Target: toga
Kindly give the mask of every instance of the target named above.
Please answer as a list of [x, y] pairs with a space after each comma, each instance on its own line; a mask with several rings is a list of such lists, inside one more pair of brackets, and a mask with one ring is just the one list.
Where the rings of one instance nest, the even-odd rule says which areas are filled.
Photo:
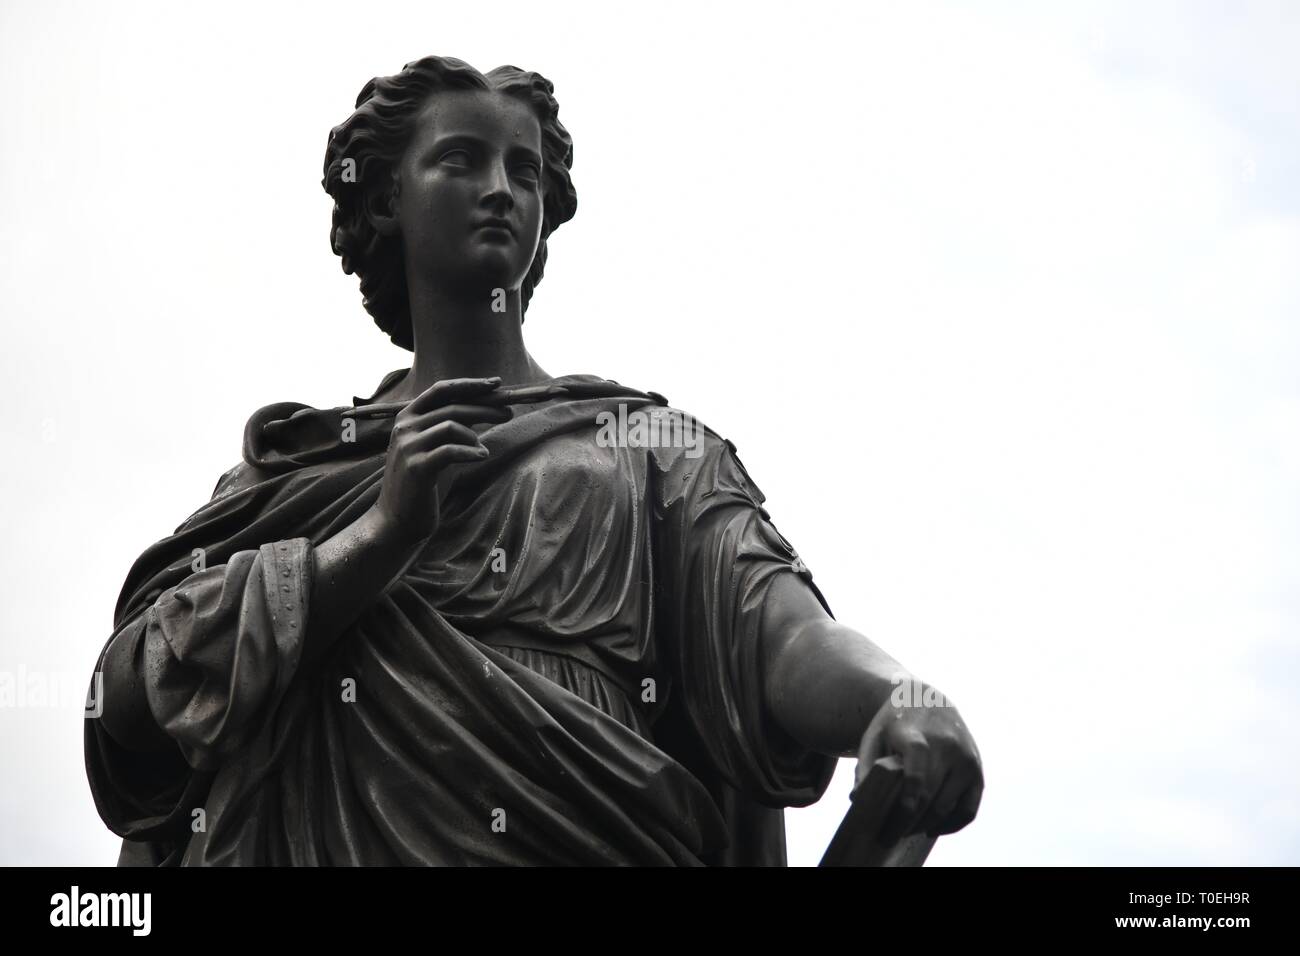
[[[699, 424], [695, 446], [598, 441], [601, 413], [681, 418], [662, 397], [585, 374], [552, 380], [568, 393], [539, 405], [515, 406], [513, 419], [481, 432], [490, 457], [448, 469], [436, 532], [413, 562], [318, 659], [303, 660], [304, 633], [312, 627], [313, 548], [356, 520], [377, 501], [392, 420], [360, 420], [349, 435], [340, 426], [341, 410], [283, 402], [262, 408], [247, 422], [242, 462], [221, 477], [210, 501], [137, 559], [122, 589], [109, 642], [127, 642], [132, 679], [102, 688], [107, 710], [127, 694], [141, 695], [170, 742], [166, 751], [134, 752], [94, 718], [85, 726], [86, 768], [98, 812], [123, 843], [118, 865], [785, 865], [783, 807], [811, 804], [825, 791], [837, 759], [799, 746], [765, 715], [760, 641], [765, 593], [777, 575], [812, 576], [774, 525], [731, 443]], [[376, 395], [406, 372], [388, 375]]]

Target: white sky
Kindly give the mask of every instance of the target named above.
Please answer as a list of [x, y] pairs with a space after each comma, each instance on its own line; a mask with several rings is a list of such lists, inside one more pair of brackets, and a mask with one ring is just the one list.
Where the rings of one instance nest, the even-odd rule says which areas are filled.
[[[81, 688], [109, 631], [116, 594], [135, 556], [206, 500], [218, 476], [237, 461], [246, 416], [273, 400], [336, 406], [367, 392], [405, 357], [374, 328], [328, 246], [329, 202], [319, 185], [325, 140], [366, 80], [431, 52], [538, 70], [552, 79], [575, 144], [579, 215], [559, 230], [525, 330], [533, 353], [551, 374], [590, 372], [663, 393], [735, 442], [782, 532], [797, 546], [837, 613], [956, 700], [980, 744], [988, 781], [980, 819], [936, 845], [931, 864], [1300, 864], [1297, 722], [1300, 577], [1300, 8], [1293, 4], [655, 4], [638, 13], [590, 3], [392, 4], [92, 4], [31, 1], [0, 4], [0, 314], [3, 318], [0, 502], [0, 671], [66, 675]], [[118, 842], [98, 821], [85, 783], [77, 708], [0, 709], [0, 863], [113, 863]], [[844, 812], [852, 765], [847, 761], [821, 804], [787, 814], [791, 863], [815, 863]]]

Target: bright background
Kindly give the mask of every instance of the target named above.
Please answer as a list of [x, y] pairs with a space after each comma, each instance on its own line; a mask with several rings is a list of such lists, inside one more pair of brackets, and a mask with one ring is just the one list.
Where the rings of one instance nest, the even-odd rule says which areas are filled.
[[[254, 408], [281, 399], [331, 406], [368, 392], [406, 357], [373, 327], [328, 245], [329, 201], [319, 186], [327, 131], [346, 117], [362, 83], [427, 53], [455, 55], [485, 69], [511, 62], [551, 77], [575, 143], [579, 215], [559, 231], [525, 329], [534, 355], [552, 375], [587, 371], [660, 392], [734, 441], [783, 533], [796, 545], [838, 614], [954, 698], [978, 739], [988, 778], [980, 819], [937, 845], [932, 864], [1300, 864], [1297, 710], [1300, 646], [1300, 6], [1291, 3], [897, 4], [656, 3], [637, 12], [588, 3], [455, 4], [81, 3], [34, 1], [0, 5], [0, 315], [0, 436], [7, 466], [0, 473], [0, 671], [65, 675], [81, 689], [109, 632], [116, 594], [135, 556], [206, 500], [218, 476], [237, 461], [243, 424]], [[112, 864], [119, 843], [98, 820], [85, 781], [78, 709], [0, 708], [0, 863]], [[787, 814], [791, 863], [815, 863], [847, 806], [851, 761], [819, 804]]]

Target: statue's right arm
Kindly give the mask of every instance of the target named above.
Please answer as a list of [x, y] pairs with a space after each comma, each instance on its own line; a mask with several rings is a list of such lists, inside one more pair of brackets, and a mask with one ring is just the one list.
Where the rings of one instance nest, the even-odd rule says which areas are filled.
[[375, 598], [405, 571], [435, 531], [438, 513], [437, 477], [451, 465], [484, 460], [490, 453], [471, 426], [506, 422], [513, 416], [507, 408], [476, 404], [474, 399], [499, 388], [500, 378], [442, 380], [424, 391], [397, 414], [389, 442], [380, 494], [375, 504], [356, 522], [316, 548], [312, 605], [314, 609], [306, 653], [310, 659], [326, 650]]
[[304, 538], [265, 543], [258, 549], [235, 552], [226, 563], [199, 571], [165, 591], [118, 631], [103, 654], [103, 726], [120, 745], [137, 752], [164, 749], [178, 742], [192, 765], [209, 764], [234, 748], [303, 664], [318, 660], [417, 557], [437, 526], [437, 476], [451, 464], [481, 460], [490, 454], [470, 425], [500, 423], [512, 417], [507, 409], [473, 404], [474, 397], [497, 388], [500, 380], [464, 379], [437, 383], [410, 403], [395, 419], [378, 501], [354, 522], [317, 546]]
[[314, 570], [310, 595], [311, 615], [305, 640], [304, 657], [306, 661], [316, 660], [337, 640], [365, 609], [402, 575], [422, 549], [430, 535], [420, 538], [404, 533], [391, 517], [377, 507], [372, 507], [353, 523], [314, 549]]
[[507, 408], [474, 404], [474, 398], [497, 389], [500, 378], [447, 380], [432, 385], [397, 414], [389, 442], [380, 494], [377, 501], [361, 518], [315, 549], [315, 571], [311, 596], [313, 611], [305, 654], [311, 660], [323, 653], [374, 599], [383, 593], [409, 566], [435, 531], [438, 513], [437, 476], [451, 465], [484, 460], [490, 453], [471, 426], [478, 424], [499, 424], [513, 417]]
[[[118, 743], [131, 751], [148, 752], [169, 749], [176, 741], [160, 724], [149, 701], [149, 682], [173, 684], [179, 671], [176, 658], [187, 659], [180, 646], [192, 646], [191, 659], [201, 662], [206, 654], [204, 632], [208, 646], [235, 654], [250, 642], [241, 632], [252, 631], [250, 605], [262, 599], [263, 588], [254, 585], [243, 598], [226, 598], [245, 589], [249, 561], [267, 562], [262, 551], [288, 547], [290, 542], [271, 542], [266, 549], [237, 553], [228, 564], [203, 569], [171, 588], [117, 632], [106, 649], [100, 666], [103, 678], [103, 726]], [[404, 572], [426, 541], [401, 532], [379, 508], [372, 508], [347, 527], [303, 555], [312, 565], [304, 571], [310, 587], [299, 598], [305, 606], [298, 611], [304, 623], [298, 666], [318, 660], [345, 632], [350, 624]], [[226, 641], [213, 639], [218, 631], [237, 635]], [[275, 567], [262, 567], [262, 575], [275, 575]], [[248, 654], [255, 666], [260, 666], [259, 655]]]

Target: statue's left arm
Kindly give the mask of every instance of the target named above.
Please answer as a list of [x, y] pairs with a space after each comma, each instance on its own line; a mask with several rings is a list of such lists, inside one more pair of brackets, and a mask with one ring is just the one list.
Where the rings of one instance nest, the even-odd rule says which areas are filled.
[[809, 749], [830, 754], [859, 757], [858, 780], [878, 757], [893, 753], [903, 757], [905, 780], [897, 812], [889, 822], [890, 838], [917, 832], [940, 834], [956, 831], [974, 819], [983, 790], [982, 764], [976, 744], [957, 709], [935, 689], [921, 682], [868, 638], [832, 619], [803, 578], [787, 573], [776, 578], [765, 593], [760, 636], [764, 673], [764, 696], [769, 717], [784, 731]]
[[765, 511], [763, 495], [743, 466], [733, 444], [704, 427], [694, 448], [665, 447], [654, 449], [652, 481], [659, 626], [682, 706], [705, 757], [729, 784], [764, 806], [804, 806], [820, 798], [834, 770], [835, 757], [858, 755], [860, 776], [880, 757], [893, 753], [903, 757], [905, 781], [898, 808], [886, 821], [886, 837], [923, 830], [946, 834], [972, 820], [982, 795], [983, 775], [978, 749], [959, 712], [867, 638], [833, 619], [808, 569]]

